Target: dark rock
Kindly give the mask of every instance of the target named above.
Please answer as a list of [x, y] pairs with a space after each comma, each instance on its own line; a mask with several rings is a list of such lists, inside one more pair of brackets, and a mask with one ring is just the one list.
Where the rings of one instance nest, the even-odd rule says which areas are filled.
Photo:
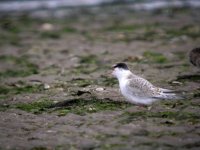
[[189, 56], [190, 62], [195, 66], [199, 68], [200, 68], [200, 48], [194, 48], [194, 49], [190, 51]]

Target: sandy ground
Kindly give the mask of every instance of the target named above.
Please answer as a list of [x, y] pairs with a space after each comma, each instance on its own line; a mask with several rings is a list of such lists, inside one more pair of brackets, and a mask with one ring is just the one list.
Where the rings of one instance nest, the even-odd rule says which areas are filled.
[[[89, 150], [133, 150], [160, 149], [164, 150], [171, 149], [200, 149], [200, 91], [199, 86], [200, 78], [199, 69], [189, 64], [188, 54], [191, 49], [199, 46], [200, 40], [200, 11], [188, 9], [168, 9], [151, 12], [136, 12], [124, 6], [112, 6], [99, 9], [83, 9], [72, 12], [64, 18], [60, 19], [53, 18], [35, 19], [23, 14], [16, 17], [2, 16], [0, 22], [0, 108], [0, 149], [20, 150], [24, 149], [39, 150], [74, 150], [78, 149]], [[126, 62], [134, 73], [143, 77], [160, 87], [184, 91], [188, 97], [183, 100], [163, 101], [156, 102], [150, 107], [143, 108], [126, 102], [119, 92], [117, 80], [109, 75], [110, 67], [117, 62]]]

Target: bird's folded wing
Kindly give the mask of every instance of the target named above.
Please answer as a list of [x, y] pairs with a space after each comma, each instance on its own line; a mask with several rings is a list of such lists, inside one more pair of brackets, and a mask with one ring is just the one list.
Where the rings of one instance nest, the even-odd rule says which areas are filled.
[[154, 87], [155, 88], [151, 83], [146, 80], [142, 78], [133, 78], [129, 80], [127, 84], [127, 90], [131, 93], [136, 96], [143, 97], [152, 97], [154, 96], [156, 91], [154, 91]]

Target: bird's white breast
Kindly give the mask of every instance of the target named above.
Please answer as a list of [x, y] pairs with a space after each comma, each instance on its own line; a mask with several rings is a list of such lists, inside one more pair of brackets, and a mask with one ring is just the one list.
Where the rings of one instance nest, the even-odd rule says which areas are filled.
[[135, 96], [131, 94], [134, 94], [130, 92], [127, 87], [128, 85], [128, 80], [127, 79], [123, 79], [119, 82], [120, 88], [120, 90], [123, 96], [129, 101], [133, 101], [134, 97]]

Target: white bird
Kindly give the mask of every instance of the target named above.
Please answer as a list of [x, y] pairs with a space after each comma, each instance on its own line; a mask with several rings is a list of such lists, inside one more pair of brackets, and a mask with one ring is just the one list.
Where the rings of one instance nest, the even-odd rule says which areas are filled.
[[155, 86], [145, 79], [134, 74], [129, 70], [128, 66], [124, 63], [119, 63], [115, 65], [114, 64], [112, 75], [113, 75], [118, 79], [119, 83], [120, 90], [122, 94], [129, 102], [140, 105], [148, 105], [154, 102], [155, 101], [162, 99], [178, 99], [182, 98], [178, 96], [173, 92], [175, 91], [161, 88]]

